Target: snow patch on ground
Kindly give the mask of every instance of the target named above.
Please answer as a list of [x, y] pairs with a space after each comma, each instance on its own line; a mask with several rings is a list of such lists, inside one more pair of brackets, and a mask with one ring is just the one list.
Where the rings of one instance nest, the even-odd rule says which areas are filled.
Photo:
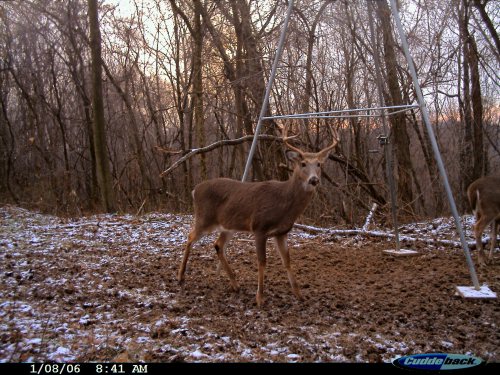
[[[13, 361], [77, 361], [81, 358], [105, 357], [109, 359], [125, 351], [132, 360], [154, 360], [155, 356], [146, 358], [141, 348], [148, 347], [153, 354], [172, 360], [199, 361], [203, 362], [232, 360], [229, 351], [248, 361], [265, 358], [271, 361], [297, 362], [304, 358], [296, 349], [309, 353], [321, 352], [320, 361], [344, 362], [348, 360], [343, 342], [363, 340], [385, 354], [381, 358], [386, 361], [409, 351], [410, 343], [398, 342], [377, 334], [360, 337], [357, 333], [346, 334], [335, 325], [320, 330], [310, 326], [296, 327], [297, 334], [285, 336], [288, 331], [278, 323], [268, 333], [277, 340], [264, 343], [244, 341], [231, 332], [223, 333], [210, 331], [202, 322], [212, 317], [189, 318], [188, 314], [196, 316], [196, 305], [187, 308], [178, 301], [181, 296], [166, 289], [161, 277], [155, 286], [116, 285], [117, 274], [145, 278], [162, 274], [165, 267], [171, 266], [171, 254], [180, 255], [190, 229], [193, 216], [155, 213], [141, 216], [123, 215], [97, 215], [74, 219], [68, 219], [35, 213], [16, 207], [0, 207], [0, 249], [2, 276], [2, 286], [0, 290], [0, 330], [3, 334], [0, 344], [0, 362]], [[403, 225], [400, 229], [402, 236], [458, 240], [453, 220], [449, 218], [440, 218], [430, 221]], [[290, 246], [301, 246], [306, 242], [331, 240], [331, 234], [311, 233], [294, 228], [290, 234]], [[257, 322], [247, 329], [259, 331], [259, 311], [244, 308], [237, 300], [228, 302], [228, 307]], [[139, 262], [147, 254], [157, 260], [148, 273], [140, 274], [122, 261]], [[213, 262], [213, 253], [204, 253], [198, 249], [208, 245], [216, 238], [212, 235], [204, 238], [196, 246], [202, 261]], [[472, 241], [472, 217], [466, 215], [463, 219], [467, 239]], [[251, 234], [236, 235], [234, 241], [252, 241]], [[375, 228], [380, 235], [391, 234], [391, 229]], [[454, 346], [453, 342], [442, 341], [440, 345], [451, 350]], [[249, 251], [234, 245], [232, 252]], [[358, 354], [357, 360], [366, 361], [368, 357]], [[200, 301], [211, 296], [200, 295]], [[166, 337], [176, 344], [166, 342]]]

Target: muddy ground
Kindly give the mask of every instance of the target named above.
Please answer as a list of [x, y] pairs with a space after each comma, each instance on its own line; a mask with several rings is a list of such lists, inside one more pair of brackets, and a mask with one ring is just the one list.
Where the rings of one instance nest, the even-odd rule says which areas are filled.
[[[419, 256], [398, 258], [382, 254], [382, 250], [393, 247], [392, 241], [383, 238], [342, 236], [329, 234], [313, 235], [294, 229], [290, 237], [292, 263], [305, 300], [298, 302], [291, 292], [284, 268], [270, 240], [268, 247], [268, 263], [265, 276], [265, 304], [261, 309], [256, 306], [257, 265], [251, 237], [247, 235], [235, 236], [228, 250], [228, 258], [241, 286], [239, 293], [231, 292], [226, 274], [218, 272], [216, 257], [208, 237], [193, 248], [184, 283], [181, 287], [176, 280], [182, 249], [191, 221], [191, 216], [156, 214], [141, 216], [102, 215], [76, 219], [66, 219], [43, 215], [11, 206], [0, 207], [0, 362], [36, 361], [255, 362], [388, 362], [397, 357], [414, 353], [437, 352], [471, 354], [493, 362], [500, 362], [500, 300], [468, 300], [456, 295], [456, 285], [472, 285], [462, 249], [416, 242], [402, 244], [419, 251]], [[500, 289], [500, 261], [498, 251], [490, 266], [477, 269], [479, 280], [498, 293]], [[405, 232], [419, 236], [437, 236], [436, 231], [420, 231], [413, 227]], [[436, 223], [426, 223], [423, 227], [436, 229]]]

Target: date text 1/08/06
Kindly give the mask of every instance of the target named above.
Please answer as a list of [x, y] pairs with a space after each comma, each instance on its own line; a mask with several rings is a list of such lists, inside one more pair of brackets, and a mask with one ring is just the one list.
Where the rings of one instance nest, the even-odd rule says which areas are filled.
[[115, 364], [111, 363], [101, 364], [97, 363], [91, 364], [92, 363], [84, 364], [56, 364], [30, 364], [30, 374], [35, 375], [46, 375], [50, 374], [67, 375], [75, 374], [84, 375], [88, 373], [103, 374], [148, 374], [148, 365], [128, 364]]
[[45, 374], [78, 374], [81, 372], [81, 368], [79, 364], [64, 364], [66, 363], [59, 364], [55, 363], [51, 364], [42, 364], [44, 363], [37, 364], [33, 363], [29, 365], [31, 369], [30, 374], [44, 375]]

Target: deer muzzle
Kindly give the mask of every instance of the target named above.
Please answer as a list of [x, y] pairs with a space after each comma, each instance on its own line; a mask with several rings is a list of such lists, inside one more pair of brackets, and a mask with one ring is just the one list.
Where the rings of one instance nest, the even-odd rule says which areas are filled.
[[312, 176], [308, 181], [309, 184], [313, 186], [317, 186], [318, 185], [320, 181], [318, 177], [316, 176]]

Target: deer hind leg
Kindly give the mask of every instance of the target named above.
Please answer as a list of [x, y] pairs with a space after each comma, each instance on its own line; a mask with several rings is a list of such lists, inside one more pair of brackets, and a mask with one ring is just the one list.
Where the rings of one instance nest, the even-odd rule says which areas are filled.
[[255, 242], [257, 255], [258, 265], [258, 286], [256, 296], [256, 300], [258, 307], [261, 307], [263, 303], [264, 273], [265, 268], [266, 264], [266, 246], [267, 238], [263, 235], [255, 234]]
[[188, 259], [189, 257], [191, 247], [195, 242], [201, 238], [203, 234], [202, 231], [198, 230], [195, 225], [195, 228], [189, 233], [187, 242], [185, 246], [182, 262], [178, 272], [178, 282], [181, 283], [184, 281], [184, 276]]
[[290, 256], [289, 251], [287, 244], [287, 235], [283, 235], [279, 236], [276, 236], [275, 239], [277, 247], [281, 256], [282, 262], [286, 269], [288, 276], [289, 281], [292, 289], [292, 291], [296, 298], [302, 301], [303, 299], [296, 280], [291, 268]]
[[476, 241], [476, 246], [478, 250], [478, 262], [481, 266], [485, 264], [485, 260], [482, 241], [482, 235], [485, 229], [489, 223], [488, 219], [484, 216], [481, 216], [476, 222], [474, 226], [474, 233]]
[[233, 232], [228, 231], [224, 231], [220, 233], [220, 234], [214, 245], [216, 251], [221, 265], [229, 276], [230, 282], [233, 290], [236, 292], [239, 290], [239, 286], [236, 280], [235, 274], [229, 265], [227, 259], [225, 255], [225, 249], [226, 243], [233, 237]]

